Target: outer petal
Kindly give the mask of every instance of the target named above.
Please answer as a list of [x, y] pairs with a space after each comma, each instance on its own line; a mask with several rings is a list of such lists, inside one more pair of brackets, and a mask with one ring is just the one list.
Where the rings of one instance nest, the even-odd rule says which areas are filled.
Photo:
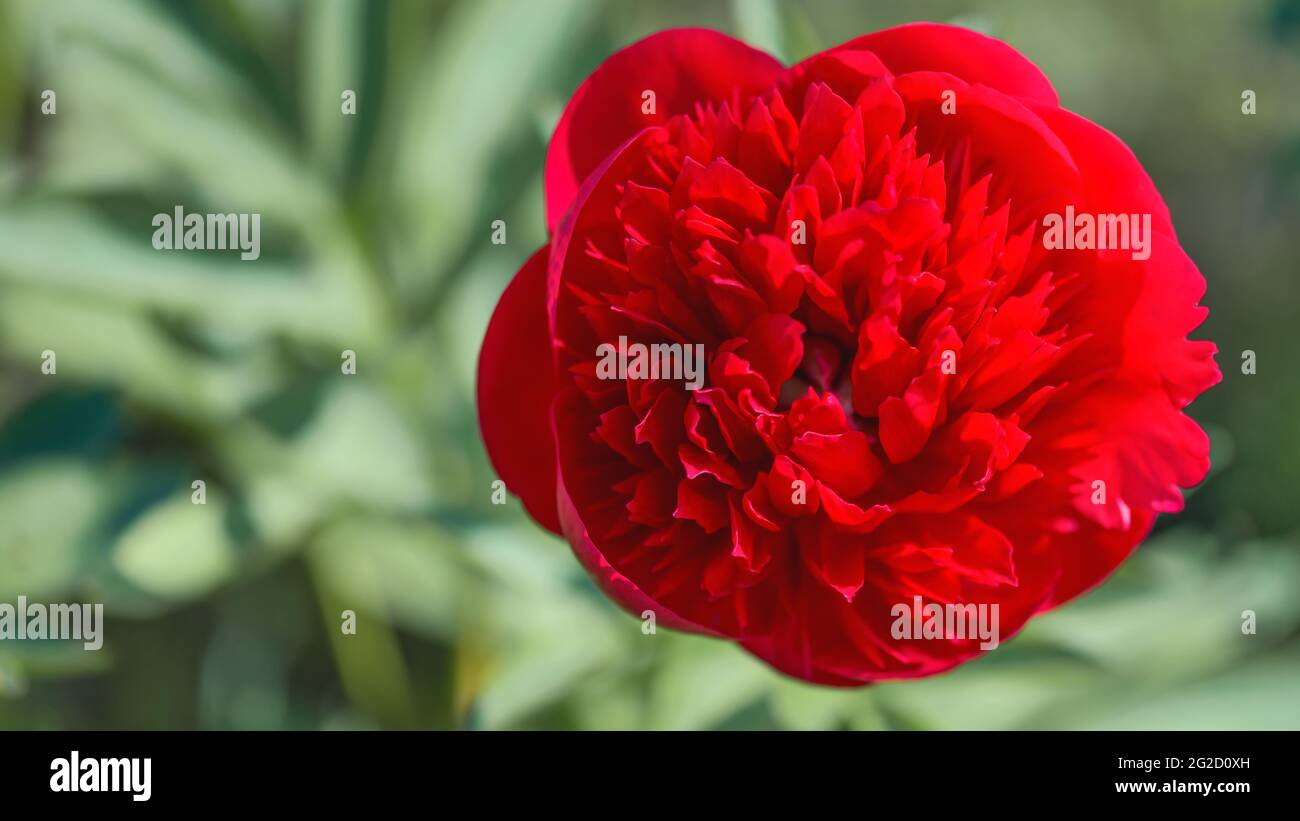
[[1108, 213], [1152, 213], [1154, 228], [1174, 237], [1174, 231], [1167, 206], [1147, 173], [1128, 146], [1110, 131], [1074, 113], [1057, 107], [1030, 103], [1029, 107], [1052, 129], [1068, 149], [1082, 175], [1090, 202], [1096, 210]]
[[600, 589], [622, 608], [640, 618], [647, 610], [655, 614], [656, 623], [672, 629], [718, 636], [714, 631], [693, 622], [647, 595], [634, 582], [614, 568], [591, 539], [581, 517], [561, 485], [559, 495], [559, 503], [565, 536], [571, 544], [575, 555]]
[[[1132, 510], [1127, 529], [1109, 529], [1090, 519], [1080, 519], [1068, 524], [1054, 517], [1060, 484], [1054, 481], [1051, 486], [1037, 482], [1017, 497], [1015, 502], [992, 506], [980, 511], [985, 520], [1004, 531], [1016, 545], [1015, 562], [1021, 590], [1029, 598], [1020, 603], [1032, 604], [1035, 614], [1052, 609], [1102, 584], [1133, 552], [1147, 537], [1157, 517], [1156, 512], [1141, 509]], [[1004, 630], [1003, 642], [1008, 638]]]
[[998, 204], [1005, 198], [1011, 199], [1011, 225], [1018, 227], [1042, 213], [1059, 211], [1069, 202], [1068, 191], [1078, 186], [1079, 170], [1067, 146], [1042, 118], [1018, 100], [986, 86], [971, 85], [958, 90], [961, 99], [955, 114], [942, 114], [942, 94], [961, 80], [950, 74], [925, 71], [904, 74], [896, 78], [893, 85], [909, 108], [909, 122], [917, 127], [918, 146], [940, 157], [963, 145], [968, 146], [970, 169], [992, 173], [990, 201]]
[[663, 128], [643, 129], [610, 151], [588, 177], [575, 196], [576, 205], [559, 224], [552, 243], [546, 294], [548, 319], [552, 324], [546, 335], [556, 341], [560, 371], [551, 408], [553, 428], [561, 431], [554, 453], [558, 503], [563, 532], [579, 560], [601, 589], [619, 605], [635, 615], [653, 609], [659, 623], [674, 629], [717, 635], [722, 632], [672, 607], [664, 597], [655, 597], [613, 564], [605, 545], [597, 545], [584, 518], [580, 496], [592, 496], [583, 474], [595, 465], [580, 426], [582, 415], [588, 411], [574, 389], [565, 389], [564, 353], [566, 346], [592, 347], [566, 337], [564, 327], [572, 318], [560, 303], [562, 280], [589, 261], [581, 254], [568, 257], [569, 247], [583, 247], [583, 237], [613, 215], [617, 193], [607, 176], [616, 180], [626, 179], [643, 160], [641, 151], [664, 140]]
[[853, 39], [832, 50], [870, 50], [895, 74], [919, 71], [940, 71], [952, 74], [972, 84], [981, 84], [1011, 95], [1053, 105], [1059, 104], [1056, 92], [1043, 72], [1023, 55], [1006, 43], [961, 27], [924, 22], [903, 25]]
[[[1212, 342], [1186, 339], [1206, 318], [1208, 310], [1198, 304], [1207, 286], [1199, 270], [1177, 242], [1167, 206], [1148, 175], [1130, 149], [1111, 132], [1071, 112], [1047, 106], [1031, 105], [1032, 110], [1060, 137], [1078, 166], [1082, 200], [1075, 205], [1095, 213], [1150, 214], [1152, 218], [1147, 260], [1108, 259], [1094, 287], [1095, 316], [1102, 320], [1126, 320], [1121, 339], [1125, 369], [1128, 374], [1141, 373], [1162, 382], [1177, 407], [1181, 408], [1222, 379], [1213, 358], [1218, 349]], [[1116, 311], [1115, 302], [1120, 288], [1133, 289], [1135, 302], [1127, 312]]]
[[[689, 112], [697, 102], [724, 102], [737, 92], [744, 97], [765, 91], [784, 69], [776, 59], [720, 32], [704, 29], [675, 29], [656, 33], [613, 54], [588, 77], [571, 98], [550, 143], [545, 174], [548, 226], [553, 230], [574, 199], [583, 181], [608, 155], [643, 128], [664, 123], [674, 115]], [[655, 113], [642, 114], [643, 91], [655, 92]]]
[[[1073, 480], [1066, 490], [1076, 513], [1112, 529], [1130, 529], [1133, 510], [1175, 513], [1183, 508], [1182, 488], [1190, 488], [1204, 479], [1210, 466], [1208, 437], [1201, 428], [1172, 404], [1162, 387], [1128, 381], [1116, 381], [1087, 388], [1086, 394], [1073, 396], [1033, 432], [1044, 444], [1040, 450], [1031, 442], [1025, 458], [1042, 467], [1054, 481]], [[1106, 504], [1092, 503], [1093, 481], [1106, 482]], [[1056, 454], [1069, 454], [1068, 464], [1055, 458]]]
[[477, 400], [480, 426], [490, 461], [510, 491], [520, 496], [527, 511], [542, 525], [558, 535], [561, 531], [557, 510], [555, 445], [551, 422], [554, 382], [547, 305], [547, 270], [550, 246], [544, 246], [529, 258], [503, 293], [489, 323], [478, 364]]

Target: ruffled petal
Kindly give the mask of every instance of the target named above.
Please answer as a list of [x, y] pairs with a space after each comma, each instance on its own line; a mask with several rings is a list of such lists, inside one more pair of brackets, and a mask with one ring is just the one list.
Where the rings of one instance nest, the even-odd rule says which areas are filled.
[[556, 508], [556, 462], [551, 413], [554, 385], [547, 306], [547, 273], [549, 246], [542, 247], [528, 259], [501, 296], [488, 327], [478, 363], [477, 400], [480, 426], [490, 461], [508, 489], [520, 497], [529, 514], [550, 531], [560, 534], [560, 524]]
[[[691, 112], [697, 103], [719, 103], [731, 100], [733, 96], [748, 97], [767, 89], [784, 68], [772, 56], [718, 32], [705, 29], [675, 29], [656, 33], [613, 54], [590, 75], [572, 96], [551, 140], [546, 163], [545, 179], [548, 226], [553, 230], [568, 209], [587, 176], [617, 148], [645, 127], [664, 124], [673, 115]], [[643, 113], [645, 91], [654, 91], [654, 113]]]
[[972, 84], [981, 84], [1010, 95], [1053, 105], [1058, 104], [1058, 97], [1050, 82], [1040, 69], [1018, 51], [1004, 42], [965, 28], [919, 21], [855, 38], [831, 50], [870, 50], [895, 74], [917, 71], [940, 71], [950, 73]]

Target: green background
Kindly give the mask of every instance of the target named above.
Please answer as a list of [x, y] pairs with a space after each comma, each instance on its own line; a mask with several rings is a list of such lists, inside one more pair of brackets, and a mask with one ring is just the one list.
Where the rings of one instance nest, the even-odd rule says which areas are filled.
[[[76, 643], [0, 642], [0, 728], [1300, 728], [1299, 378], [1295, 358], [1300, 299], [1300, 4], [1289, 2], [772, 2], [497, 0], [355, 2], [86, 0], [0, 4], [0, 601], [101, 601], [109, 614], [104, 651], [87, 654]], [[612, 50], [666, 26], [714, 26], [792, 60], [866, 32], [917, 18], [955, 22], [1004, 38], [1046, 70], [1067, 106], [1114, 131], [1132, 146], [1169, 202], [1182, 241], [1209, 281], [1210, 318], [1197, 335], [1218, 342], [1225, 380], [1191, 408], [1213, 437], [1213, 474], [1106, 586], [1035, 623], [995, 653], [940, 678], [847, 691], [816, 688], [783, 678], [729, 644], [662, 631], [652, 636], [597, 593], [563, 543], [530, 523], [516, 500], [495, 507], [473, 407], [476, 350], [497, 295], [544, 236], [541, 177], [546, 140], [570, 91]], [[153, 251], [151, 217], [180, 203], [193, 212], [261, 212], [263, 257]], [[340, 115], [341, 89], [358, 92], [357, 116]], [[357, 351], [358, 374], [340, 375], [341, 350]], [[341, 610], [358, 612], [358, 635], [341, 635]], [[493, 219], [508, 221], [508, 244], [489, 243]], [[207, 505], [189, 504], [192, 480], [207, 481]], [[1242, 350], [1258, 352], [1258, 375], [1240, 373]], [[1242, 90], [1258, 92], [1258, 114], [1241, 114]], [[1242, 635], [1241, 610], [1257, 612], [1258, 634]], [[39, 372], [44, 349], [58, 353], [57, 375]], [[42, 90], [57, 92], [57, 114], [41, 115]]]

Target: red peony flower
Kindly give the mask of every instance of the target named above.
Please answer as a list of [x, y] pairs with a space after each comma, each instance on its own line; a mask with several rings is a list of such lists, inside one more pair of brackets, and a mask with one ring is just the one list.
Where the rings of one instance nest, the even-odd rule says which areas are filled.
[[991, 644], [931, 617], [985, 606], [1003, 636], [1104, 580], [1208, 469], [1208, 439], [1181, 409], [1220, 379], [1211, 342], [1186, 340], [1206, 315], [1203, 278], [1179, 245], [1164, 202], [1130, 150], [1110, 132], [1060, 107], [1054, 90], [1036, 66], [1002, 42], [960, 28], [918, 23], [863, 36], [788, 68], [741, 42], [707, 29], [663, 31], [612, 55], [575, 92], [551, 140], [545, 176], [551, 241], [526, 262], [500, 300], [484, 341], [477, 379], [480, 423], [492, 464], [538, 523], [566, 537], [588, 571], [615, 602], [668, 626], [728, 638], [789, 675], [838, 686], [933, 674], [975, 657]]

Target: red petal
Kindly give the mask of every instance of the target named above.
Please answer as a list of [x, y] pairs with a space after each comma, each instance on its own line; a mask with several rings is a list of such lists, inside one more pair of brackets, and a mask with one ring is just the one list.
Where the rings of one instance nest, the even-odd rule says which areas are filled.
[[551, 423], [551, 408], [554, 392], [553, 369], [547, 313], [547, 273], [549, 246], [545, 246], [531, 256], [504, 291], [489, 323], [478, 364], [477, 398], [479, 423], [490, 462], [510, 491], [520, 497], [528, 513], [549, 531], [561, 533], [556, 506], [556, 465], [554, 439]]
[[851, 603], [865, 582], [865, 552], [858, 540], [846, 537], [844, 533], [824, 522], [819, 522], [815, 525], [816, 533], [804, 541], [802, 555], [805, 565], [816, 579], [842, 596]]
[[879, 414], [880, 421], [879, 428], [880, 443], [892, 463], [897, 464], [908, 461], [917, 455], [924, 446], [934, 427], [942, 397], [943, 380], [938, 368], [931, 368], [912, 381], [902, 398], [890, 397], [881, 403]]
[[950, 73], [972, 84], [982, 84], [1007, 94], [1053, 105], [1059, 104], [1056, 92], [1043, 72], [1022, 54], [1004, 42], [961, 27], [922, 22], [899, 26], [859, 37], [832, 50], [870, 50], [895, 74], [917, 71], [940, 71]]
[[789, 316], [778, 314], [763, 314], [750, 323], [745, 332], [746, 341], [737, 352], [765, 379], [774, 396], [779, 394], [783, 385], [791, 378], [803, 357], [803, 325]]
[[565, 535], [579, 560], [601, 590], [619, 605], [637, 617], [648, 611], [654, 612], [657, 624], [679, 630], [716, 635], [713, 631], [688, 619], [667, 607], [663, 602], [654, 600], [628, 578], [614, 568], [594, 544], [566, 492], [561, 486], [558, 491], [558, 505]]
[[[1133, 508], [1175, 513], [1183, 508], [1182, 488], [1190, 488], [1204, 479], [1210, 467], [1208, 437], [1196, 423], [1171, 404], [1162, 388], [1117, 382], [1112, 385], [1091, 388], [1086, 396], [1076, 397], [1068, 409], [1062, 408], [1047, 437], [1059, 448], [1076, 447], [1088, 449], [1092, 454], [1071, 466], [1070, 475], [1078, 482], [1072, 489], [1076, 511], [1108, 528], [1129, 528], [1129, 511]], [[1093, 504], [1093, 482], [1100, 480], [1106, 482], [1106, 504]]]
[[[572, 202], [583, 181], [614, 150], [646, 126], [662, 124], [674, 115], [691, 112], [696, 103], [725, 102], [735, 93], [750, 97], [768, 88], [783, 69], [780, 63], [765, 53], [718, 32], [704, 29], [675, 29], [654, 34], [613, 54], [589, 76], [573, 95], [553, 135], [548, 152], [545, 177], [548, 227], [554, 229]], [[655, 92], [655, 114], [642, 114], [643, 91]]]
[[[1018, 227], [1042, 213], [1062, 210], [1078, 182], [1078, 168], [1063, 140], [1032, 110], [1016, 99], [978, 85], [956, 86], [959, 80], [943, 73], [917, 72], [897, 77], [893, 86], [908, 106], [910, 122], [916, 126], [918, 149], [941, 156], [957, 147], [968, 151], [967, 171], [979, 169], [993, 174], [989, 202], [998, 205], [1010, 198], [1012, 208], [1010, 224]], [[954, 89], [959, 97], [954, 114], [943, 114], [943, 94]]]
[[883, 466], [871, 450], [867, 435], [855, 429], [841, 434], [827, 435], [810, 431], [801, 434], [793, 441], [793, 454], [821, 481], [828, 485], [842, 498], [851, 499], [861, 496], [874, 486], [883, 473]]
[[813, 55], [789, 69], [781, 80], [780, 87], [787, 100], [804, 105], [808, 88], [815, 83], [822, 83], [841, 97], [851, 100], [855, 99], [875, 80], [888, 77], [890, 72], [877, 56], [865, 51], [837, 47], [831, 50]]
[[1167, 205], [1129, 147], [1110, 131], [1069, 111], [1052, 106], [1034, 104], [1029, 106], [1057, 135], [1068, 149], [1080, 173], [1090, 208], [1097, 213], [1152, 213], [1153, 228], [1175, 236]]

